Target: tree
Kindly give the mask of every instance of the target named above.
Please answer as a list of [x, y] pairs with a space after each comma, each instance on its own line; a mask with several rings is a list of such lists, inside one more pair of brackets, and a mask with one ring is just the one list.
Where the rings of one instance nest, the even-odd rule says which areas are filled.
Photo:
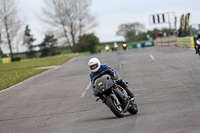
[[3, 51], [1, 50], [1, 46], [0, 48], [0, 59], [3, 55]]
[[116, 33], [116, 35], [121, 36], [123, 36], [124, 37], [126, 41], [138, 41], [137, 38], [138, 35], [142, 33], [142, 32], [145, 28], [146, 27], [142, 24], [138, 23], [130, 23], [128, 24], [123, 24], [119, 25], [118, 30]]
[[156, 39], [158, 31], [159, 33], [160, 31], [160, 30], [156, 28], [152, 29], [154, 30], [149, 30], [148, 29], [147, 34], [154, 39]]
[[93, 34], [83, 34], [85, 35], [81, 36], [77, 44], [78, 48], [79, 48], [78, 51], [78, 52], [82, 52], [89, 51], [92, 53], [94, 53], [98, 52], [97, 45], [101, 44], [99, 42], [99, 38], [98, 38]]
[[157, 33], [161, 32], [164, 33], [164, 32], [168, 33], [168, 34], [172, 32], [172, 29], [165, 28], [159, 29], [155, 28], [152, 30], [148, 30], [147, 33], [152, 39], [156, 39], [157, 35]]
[[17, 37], [15, 42], [16, 44], [16, 48], [15, 46], [16, 50], [16, 53], [19, 53], [19, 45], [23, 45], [23, 38], [24, 34], [23, 31], [20, 30], [20, 32], [18, 32], [18, 37]]
[[15, 0], [0, 0], [0, 24], [2, 35], [2, 39], [4, 43], [8, 45], [10, 51], [10, 55], [13, 60], [13, 50], [12, 50], [14, 38], [17, 36], [17, 33], [21, 27], [22, 24], [18, 16], [16, 15], [18, 14], [16, 5]]
[[25, 29], [24, 36], [24, 40], [23, 45], [26, 45], [28, 50], [26, 53], [26, 54], [28, 58], [32, 58], [35, 57], [34, 45], [32, 44], [36, 39], [33, 38], [33, 34], [32, 36], [30, 32], [32, 31], [28, 28], [30, 27], [27, 25]]
[[143, 32], [139, 34], [138, 33], [137, 39], [136, 37], [137, 41], [141, 41], [148, 40], [147, 35], [147, 33]]
[[1, 50], [1, 45], [2, 41], [1, 40], [1, 33], [0, 35], [0, 59], [2, 57], [3, 53], [2, 48]]
[[45, 35], [45, 37], [43, 41], [39, 46], [40, 47], [41, 55], [40, 57], [51, 56], [56, 54], [55, 50], [55, 46], [57, 43], [57, 39], [54, 38], [54, 35]]
[[90, 0], [44, 0], [46, 4], [46, 7], [42, 9], [43, 11], [43, 13], [46, 17], [43, 21], [47, 22], [55, 27], [57, 27], [59, 30], [62, 29], [62, 37], [64, 37], [66, 41], [66, 42], [73, 52], [76, 52], [78, 48], [77, 47], [76, 43], [78, 42], [78, 38], [85, 33], [90, 30], [96, 25], [94, 16], [90, 14], [89, 9], [91, 2]]

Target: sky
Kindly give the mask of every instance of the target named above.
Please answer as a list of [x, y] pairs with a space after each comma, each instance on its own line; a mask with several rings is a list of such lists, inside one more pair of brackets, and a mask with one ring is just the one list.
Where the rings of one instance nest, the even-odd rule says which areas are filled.
[[[200, 9], [198, 5], [199, 1], [197, 0], [144, 0], [94, 0], [93, 3], [92, 7], [92, 11], [97, 14], [97, 19], [100, 25], [96, 28], [96, 32], [98, 36], [99, 36], [101, 41], [111, 41], [123, 39], [122, 37], [116, 36], [116, 31], [118, 30], [118, 26], [121, 24], [131, 23], [135, 22], [139, 22], [145, 25], [145, 29], [147, 30], [151, 30], [155, 28], [160, 28], [164, 27], [169, 28], [169, 24], [160, 24], [150, 25], [149, 20], [149, 15], [153, 14], [157, 14], [170, 12], [174, 12], [177, 17], [177, 28], [179, 28], [180, 24], [180, 18], [182, 14], [186, 15], [187, 13], [191, 13], [190, 19], [189, 22], [191, 24], [200, 24]], [[171, 18], [171, 22], [175, 19]], [[173, 16], [171, 13], [171, 17]], [[174, 26], [173, 23], [172, 26]]]
[[[189, 21], [189, 24], [200, 24], [200, 15], [199, 0], [141, 0], [92, 0], [91, 13], [96, 16], [96, 20], [98, 24], [98, 26], [94, 28], [94, 32], [97, 37], [99, 37], [100, 41], [101, 42], [116, 41], [120, 41], [125, 39], [120, 36], [116, 36], [116, 33], [120, 24], [124, 24], [138, 22], [145, 25], [145, 31], [154, 29], [155, 28], [169, 28], [169, 23], [163, 24], [157, 24], [151, 25], [149, 21], [149, 15], [165, 13], [169, 12], [173, 12], [177, 18], [177, 29], [180, 25], [180, 18], [182, 14], [186, 15], [187, 13], [191, 13]], [[36, 43], [40, 43], [44, 37], [44, 31], [47, 26], [42, 23], [38, 17], [42, 15], [42, 11], [41, 9], [44, 5], [43, 0], [18, 0], [19, 2], [18, 6], [19, 14], [25, 21], [24, 23], [29, 25], [32, 33], [37, 40]], [[173, 21], [173, 14], [170, 15], [171, 21]], [[174, 27], [173, 23], [171, 27]]]

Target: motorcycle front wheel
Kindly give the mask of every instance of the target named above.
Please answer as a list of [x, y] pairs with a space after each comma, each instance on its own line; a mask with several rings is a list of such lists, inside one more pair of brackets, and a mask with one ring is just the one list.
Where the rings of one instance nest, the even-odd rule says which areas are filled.
[[119, 118], [123, 117], [124, 116], [124, 112], [121, 106], [118, 102], [119, 101], [115, 101], [117, 100], [111, 98], [110, 96], [109, 98], [107, 98], [105, 102], [106, 104], [115, 115]]

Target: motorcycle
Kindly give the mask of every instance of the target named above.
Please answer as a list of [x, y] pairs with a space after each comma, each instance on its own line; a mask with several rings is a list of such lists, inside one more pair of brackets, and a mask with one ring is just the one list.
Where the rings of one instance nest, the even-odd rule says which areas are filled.
[[109, 52], [109, 48], [110, 49], [108, 44], [107, 46], [106, 44], [105, 48], [106, 52]]
[[124, 43], [123, 43], [122, 47], [123, 45], [123, 50], [126, 51], [127, 47], [127, 45], [128, 44]]
[[133, 114], [137, 114], [138, 110], [138, 107], [134, 100], [131, 100], [128, 95], [126, 91], [121, 86], [117, 84], [117, 80], [115, 80], [111, 77], [114, 77], [114, 72], [111, 70], [106, 70], [100, 74], [93, 79], [94, 95], [99, 98], [96, 99], [97, 102], [100, 98], [104, 104], [105, 103], [116, 116], [120, 118], [124, 116], [124, 113], [128, 112], [133, 115]]
[[199, 56], [200, 58], [200, 39], [196, 40], [196, 45], [195, 46], [196, 52]]

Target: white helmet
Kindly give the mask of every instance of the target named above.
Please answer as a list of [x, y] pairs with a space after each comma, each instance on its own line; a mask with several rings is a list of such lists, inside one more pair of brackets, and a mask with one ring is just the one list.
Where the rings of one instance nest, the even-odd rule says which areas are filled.
[[91, 71], [95, 73], [96, 72], [100, 69], [101, 64], [99, 60], [100, 59], [95, 58], [91, 58], [88, 63], [89, 67], [90, 67]]

